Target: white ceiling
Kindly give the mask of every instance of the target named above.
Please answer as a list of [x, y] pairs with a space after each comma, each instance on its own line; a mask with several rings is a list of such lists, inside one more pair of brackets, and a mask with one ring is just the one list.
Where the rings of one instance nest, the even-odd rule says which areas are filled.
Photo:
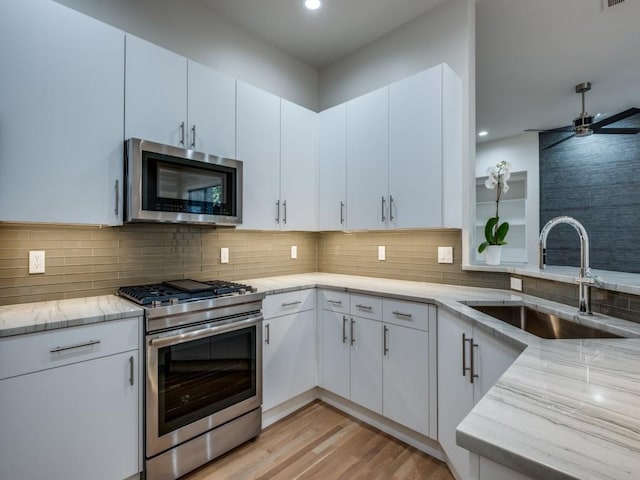
[[[488, 130], [489, 134], [483, 141], [514, 135], [531, 128], [546, 129], [568, 125], [580, 111], [580, 96], [573, 91], [576, 84], [586, 81], [592, 82], [592, 89], [587, 95], [587, 112], [592, 113], [614, 114], [633, 106], [640, 106], [640, 0], [628, 0], [603, 12], [602, 0], [477, 0], [476, 105], [476, 122], [478, 130]], [[303, 0], [200, 0], [244, 29], [313, 66], [320, 69], [382, 36], [447, 0], [323, 0], [322, 9], [310, 11], [303, 7]]]
[[323, 6], [314, 12], [304, 7], [304, 0], [200, 0], [212, 8], [243, 28], [314, 67], [321, 68], [362, 47], [434, 7], [447, 0], [322, 0]]

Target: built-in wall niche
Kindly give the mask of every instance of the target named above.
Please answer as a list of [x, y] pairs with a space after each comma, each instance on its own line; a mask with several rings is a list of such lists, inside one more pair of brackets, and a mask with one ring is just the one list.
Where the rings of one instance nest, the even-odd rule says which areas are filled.
[[[510, 180], [508, 181], [509, 189], [507, 193], [502, 193], [499, 205], [499, 212], [500, 222], [508, 221], [510, 228], [506, 238], [507, 244], [503, 247], [502, 256], [502, 263], [527, 263], [526, 229], [527, 171], [520, 172], [512, 172]], [[486, 188], [485, 183], [487, 176], [476, 177], [476, 240], [478, 244], [484, 241], [484, 230], [488, 218], [495, 216], [496, 212], [496, 190]], [[474, 249], [477, 263], [484, 263], [484, 255], [479, 253], [475, 244]]]

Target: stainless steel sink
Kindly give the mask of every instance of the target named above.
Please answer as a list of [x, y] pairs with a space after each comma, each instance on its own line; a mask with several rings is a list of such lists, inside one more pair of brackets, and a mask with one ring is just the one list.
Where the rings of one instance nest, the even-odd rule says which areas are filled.
[[553, 339], [609, 338], [621, 338], [618, 335], [591, 327], [575, 323], [561, 318], [556, 315], [544, 313], [525, 306], [515, 305], [468, 305], [472, 308], [542, 338]]

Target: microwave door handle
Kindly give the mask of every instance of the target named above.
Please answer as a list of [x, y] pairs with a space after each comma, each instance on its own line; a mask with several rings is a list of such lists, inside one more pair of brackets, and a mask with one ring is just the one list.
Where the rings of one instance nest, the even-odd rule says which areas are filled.
[[201, 329], [176, 335], [154, 338], [149, 341], [149, 345], [152, 347], [159, 348], [166, 346], [179, 344], [207, 337], [256, 325], [263, 321], [262, 315], [220, 326], [215, 326]]

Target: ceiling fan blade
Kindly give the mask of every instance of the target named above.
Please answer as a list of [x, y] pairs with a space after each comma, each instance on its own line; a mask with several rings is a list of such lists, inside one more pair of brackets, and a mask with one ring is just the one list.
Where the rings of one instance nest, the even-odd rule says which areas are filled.
[[593, 133], [596, 134], [636, 134], [640, 133], [640, 128], [600, 128], [602, 127], [594, 128], [592, 126]]
[[[631, 108], [624, 111], [606, 118], [597, 122], [593, 123], [591, 127], [594, 130], [599, 130], [609, 125], [620, 121], [627, 118], [635, 115], [640, 114], [640, 108]], [[631, 128], [627, 128], [624, 130], [638, 130]], [[613, 129], [606, 129], [609, 130], [615, 130]], [[603, 133], [602, 131], [597, 133]], [[613, 133], [612, 131], [607, 133]]]
[[560, 144], [576, 136], [574, 135], [576, 134], [572, 134], [551, 144], [545, 147], [543, 150], [547, 150]]
[[526, 132], [535, 132], [546, 133], [567, 132], [573, 132], [573, 128], [569, 126], [563, 126], [565, 127], [560, 127], [552, 129], [529, 129], [523, 130]]

